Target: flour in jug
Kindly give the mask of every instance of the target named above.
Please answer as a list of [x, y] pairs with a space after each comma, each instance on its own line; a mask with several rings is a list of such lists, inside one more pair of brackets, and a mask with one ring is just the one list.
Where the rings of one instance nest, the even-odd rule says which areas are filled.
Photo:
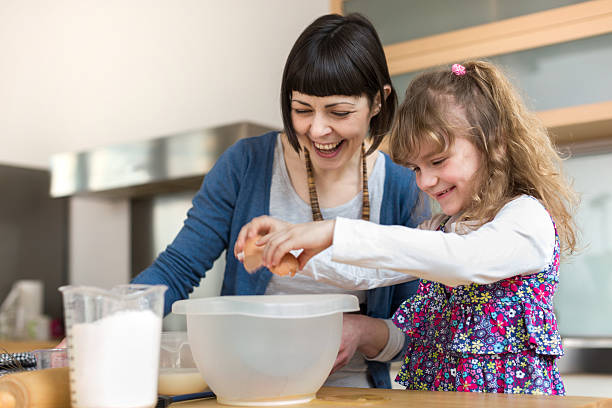
[[150, 310], [129, 310], [115, 313], [91, 323], [81, 323], [72, 325], [71, 358], [70, 366], [71, 372], [71, 384], [73, 396], [73, 406], [80, 408], [140, 408], [155, 406], [157, 399], [157, 384], [161, 327], [162, 319]]

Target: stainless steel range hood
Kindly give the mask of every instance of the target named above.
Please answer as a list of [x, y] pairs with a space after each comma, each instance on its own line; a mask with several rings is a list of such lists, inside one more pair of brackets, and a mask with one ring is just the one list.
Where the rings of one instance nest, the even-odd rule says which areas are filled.
[[130, 196], [175, 191], [198, 188], [203, 176], [209, 171], [222, 153], [239, 139], [258, 135], [274, 129], [248, 122], [243, 122], [235, 124], [140, 141], [99, 148], [84, 152], [55, 154], [51, 159], [51, 184], [50, 193], [53, 198], [81, 194], [102, 194], [108, 196]]

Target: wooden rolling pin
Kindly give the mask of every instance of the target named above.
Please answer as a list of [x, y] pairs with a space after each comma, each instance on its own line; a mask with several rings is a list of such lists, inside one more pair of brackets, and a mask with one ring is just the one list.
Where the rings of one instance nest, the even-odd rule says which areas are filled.
[[41, 370], [21, 372], [5, 375], [0, 378], [0, 408], [65, 408], [70, 406], [69, 376], [67, 367], [53, 368]]

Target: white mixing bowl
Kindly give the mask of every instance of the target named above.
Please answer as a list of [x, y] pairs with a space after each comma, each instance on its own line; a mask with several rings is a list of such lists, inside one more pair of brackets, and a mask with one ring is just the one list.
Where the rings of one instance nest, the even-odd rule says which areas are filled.
[[335, 360], [340, 345], [342, 326], [342, 313], [360, 310], [356, 296], [339, 294], [260, 296], [229, 296], [183, 300], [174, 303], [172, 312], [186, 315], [188, 337], [196, 364], [204, 379], [222, 404], [255, 406], [305, 403], [315, 398], [315, 394], [327, 378]]

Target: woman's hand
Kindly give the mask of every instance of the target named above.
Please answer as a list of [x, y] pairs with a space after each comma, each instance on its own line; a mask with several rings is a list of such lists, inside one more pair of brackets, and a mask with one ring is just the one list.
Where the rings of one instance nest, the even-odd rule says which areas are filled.
[[238, 260], [243, 261], [243, 255], [245, 244], [247, 239], [259, 236], [263, 236], [287, 228], [293, 224], [268, 216], [261, 216], [252, 219], [249, 223], [245, 224], [240, 231], [234, 246], [234, 255]]
[[280, 262], [284, 255], [293, 250], [303, 249], [303, 251], [298, 257], [299, 265], [299, 269], [302, 270], [309, 259], [332, 245], [335, 220], [319, 221], [292, 225], [288, 224], [284, 228], [280, 228], [275, 232], [270, 231], [271, 233], [263, 237], [258, 241], [257, 245], [265, 245], [263, 256], [263, 265], [269, 268], [275, 267]]
[[358, 349], [366, 358], [372, 358], [379, 354], [386, 345], [389, 337], [389, 333], [387, 325], [380, 319], [369, 317], [364, 315], [343, 313], [343, 322], [342, 337], [339, 351], [333, 367], [331, 373], [335, 372], [345, 366], [351, 359]]

